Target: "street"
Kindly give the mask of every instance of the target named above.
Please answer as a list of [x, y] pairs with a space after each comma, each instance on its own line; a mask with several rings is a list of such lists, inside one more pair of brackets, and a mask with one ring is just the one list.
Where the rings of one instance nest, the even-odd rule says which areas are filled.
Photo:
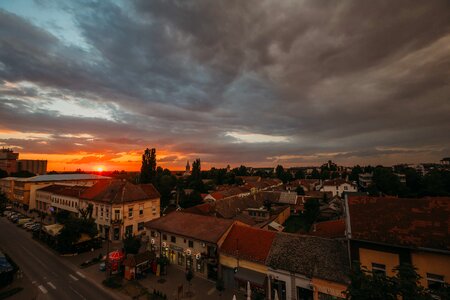
[[[124, 296], [117, 292], [106, 290], [100, 283], [96, 283], [88, 279], [87, 275], [82, 273], [81, 269], [61, 259], [58, 255], [47, 248], [43, 245], [32, 239], [31, 234], [10, 222], [6, 218], [0, 217], [0, 247], [4, 249], [19, 267], [21, 271], [25, 274], [38, 289], [38, 294], [37, 299], [124, 299]], [[11, 299], [21, 299], [20, 293], [15, 296]]]

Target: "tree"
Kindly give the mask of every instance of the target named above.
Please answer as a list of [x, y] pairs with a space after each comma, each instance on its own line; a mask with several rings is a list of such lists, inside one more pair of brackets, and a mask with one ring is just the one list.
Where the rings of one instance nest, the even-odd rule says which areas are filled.
[[78, 208], [78, 210], [82, 218], [86, 220], [92, 218], [93, 206], [90, 202], [86, 208]]
[[200, 181], [202, 177], [201, 176], [201, 162], [199, 158], [195, 160], [192, 165], [192, 170], [191, 175], [190, 177], [191, 181]]
[[363, 169], [358, 165], [357, 165], [353, 167], [349, 176], [349, 180], [352, 181], [358, 181], [359, 179], [359, 174], [363, 173]]
[[297, 196], [298, 195], [305, 195], [305, 192], [302, 186], [298, 186], [296, 189]]
[[65, 210], [61, 210], [57, 212], [55, 218], [57, 223], [64, 224], [65, 224], [70, 220], [71, 216], [70, 217], [70, 212]]
[[142, 157], [142, 163], [140, 177], [140, 183], [152, 183], [155, 178], [156, 174], [156, 150], [155, 148], [149, 149], [147, 148], [144, 152], [143, 156]]
[[5, 209], [7, 205], [8, 201], [8, 199], [6, 195], [1, 191], [0, 192], [0, 213], [2, 213]]
[[396, 293], [401, 296], [405, 300], [429, 300], [433, 299], [430, 294], [430, 293], [426, 291], [424, 287], [421, 286], [419, 282], [422, 277], [417, 273], [417, 269], [410, 264], [403, 263], [398, 266], [394, 268], [396, 275], [393, 279], [396, 289]]
[[320, 174], [317, 169], [313, 169], [312, 173], [311, 174], [311, 178], [314, 179], [320, 179]]
[[310, 199], [305, 202], [304, 206], [304, 210], [303, 214], [305, 218], [305, 230], [308, 231], [313, 223], [316, 221], [320, 213], [320, 205], [319, 200], [315, 199]]
[[304, 179], [305, 177], [305, 173], [303, 169], [300, 169], [296, 171], [295, 175], [295, 179]]
[[277, 165], [276, 169], [275, 170], [276, 178], [281, 179], [279, 180], [283, 180], [285, 171], [283, 166], [281, 165]]
[[141, 246], [141, 240], [135, 236], [130, 233], [127, 233], [124, 240], [123, 241], [124, 252], [127, 254], [136, 254], [138, 253]]
[[[380, 300], [385, 299], [392, 300], [397, 299], [412, 300], [429, 300], [433, 299], [431, 291], [426, 289], [419, 284], [420, 277], [413, 266], [409, 264], [401, 264], [393, 269], [396, 273], [395, 277], [390, 277], [372, 272], [361, 266], [358, 262], [354, 262], [354, 266], [350, 275], [351, 282], [346, 291], [346, 299], [359, 299]], [[437, 290], [437, 294], [441, 293]]]

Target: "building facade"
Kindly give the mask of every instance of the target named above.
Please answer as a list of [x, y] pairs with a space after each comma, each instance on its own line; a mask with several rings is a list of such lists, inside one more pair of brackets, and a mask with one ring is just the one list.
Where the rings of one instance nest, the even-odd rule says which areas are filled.
[[218, 249], [223, 242], [228, 232], [234, 223], [232, 220], [228, 220], [178, 211], [176, 211], [157, 219], [144, 224], [150, 237], [149, 250], [154, 251], [158, 257], [166, 257], [170, 261], [172, 266], [185, 270], [190, 269], [198, 276], [212, 280], [216, 280], [218, 276], [219, 260]]
[[93, 218], [94, 218], [101, 236], [113, 241], [117, 241], [121, 240], [128, 235], [137, 235], [145, 233], [144, 223], [160, 217], [160, 194], [151, 184], [143, 185], [135, 185], [123, 180], [108, 180], [99, 182], [86, 190], [80, 195], [80, 207], [85, 209], [91, 204], [93, 211]]
[[450, 197], [434, 197], [414, 199], [408, 198], [385, 197], [351, 196], [346, 199], [346, 228], [347, 236], [350, 241], [350, 248], [352, 261], [358, 261], [370, 271], [387, 276], [392, 276], [396, 274], [395, 268], [399, 265], [404, 263], [412, 265], [417, 268], [417, 272], [421, 277], [420, 282], [422, 286], [431, 290], [439, 288], [443, 283], [450, 284]]

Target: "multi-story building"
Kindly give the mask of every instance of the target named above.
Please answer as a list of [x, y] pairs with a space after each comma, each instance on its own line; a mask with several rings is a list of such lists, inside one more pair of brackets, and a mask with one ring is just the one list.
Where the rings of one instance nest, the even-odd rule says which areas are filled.
[[269, 279], [271, 290], [276, 290], [280, 300], [312, 299], [316, 300], [327, 299], [345, 299], [344, 293], [350, 281], [349, 277], [350, 269], [350, 265], [347, 248], [347, 243], [342, 240], [335, 240], [312, 236], [305, 236], [282, 233], [278, 233], [273, 242], [267, 261]]
[[62, 210], [68, 211], [77, 216], [79, 215], [79, 198], [82, 193], [90, 187], [86, 186], [81, 186], [55, 185], [52, 185], [36, 190], [36, 209], [47, 213], [54, 212], [58, 212]]
[[176, 211], [157, 219], [153, 220], [145, 224], [146, 229], [149, 233], [150, 239], [149, 250], [155, 251], [158, 256], [163, 256], [169, 259], [172, 265], [184, 270], [189, 269], [193, 270], [197, 276], [214, 280], [218, 277], [219, 259], [218, 250], [235, 221], [183, 212]]
[[19, 154], [12, 151], [14, 150], [10, 149], [3, 148], [1, 149], [0, 150], [0, 169], [4, 170], [5, 171], [9, 174], [16, 172], [17, 172], [17, 166], [16, 162], [18, 158]]
[[416, 199], [406, 198], [358, 196], [350, 196], [345, 199], [347, 213], [346, 222], [346, 228], [347, 236], [350, 241], [350, 246], [352, 262], [356, 260], [373, 272], [389, 276], [395, 275], [395, 267], [403, 263], [411, 264], [416, 267], [418, 273], [421, 277], [420, 281], [421, 285], [432, 290], [445, 283], [450, 284], [450, 197], [433, 197]]
[[352, 183], [342, 179], [333, 179], [331, 180], [327, 180], [323, 182], [323, 185], [320, 191], [328, 192], [332, 192], [333, 193], [333, 197], [336, 196], [342, 196], [344, 192], [357, 192], [357, 188], [355, 184]]
[[12, 191], [7, 191], [10, 195], [9, 199], [16, 205], [27, 210], [36, 208], [36, 190], [48, 186], [55, 184], [68, 185], [74, 185], [91, 186], [100, 181], [110, 179], [107, 177], [91, 174], [52, 174], [50, 175], [42, 175], [26, 178], [13, 178], [9, 177], [1, 179], [0, 180], [3, 189], [3, 186], [11, 188], [12, 186]]
[[45, 175], [47, 172], [47, 160], [30, 160], [22, 159], [17, 161], [17, 171], [25, 171], [36, 174], [37, 175]]
[[359, 183], [360, 187], [365, 188], [367, 188], [372, 184], [373, 180], [372, 182], [373, 173], [360, 173], [359, 176]]
[[115, 241], [121, 240], [127, 235], [137, 235], [144, 232], [144, 223], [160, 217], [160, 194], [152, 184], [136, 185], [124, 180], [106, 180], [97, 183], [83, 192], [80, 196], [80, 208], [86, 208], [91, 204], [93, 209], [93, 217], [95, 220], [99, 231], [102, 237]]
[[263, 230], [247, 226], [237, 223], [231, 229], [220, 248], [220, 257], [221, 273], [225, 288], [236, 289], [246, 291], [247, 287], [247, 283], [249, 283], [253, 292], [258, 292], [264, 295], [268, 295], [269, 287], [267, 279], [267, 273], [268, 269], [266, 265], [266, 261], [276, 234], [274, 231]]

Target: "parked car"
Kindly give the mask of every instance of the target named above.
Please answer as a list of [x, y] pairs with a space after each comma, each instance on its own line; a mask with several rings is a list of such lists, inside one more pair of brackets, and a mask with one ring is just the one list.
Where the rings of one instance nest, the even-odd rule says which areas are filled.
[[99, 264], [99, 270], [103, 272], [104, 271], [106, 271], [106, 264], [107, 263], [103, 262]]
[[39, 231], [41, 229], [41, 225], [38, 223], [35, 224], [28, 229], [28, 230], [35, 231]]
[[17, 223], [17, 222], [19, 219], [24, 217], [24, 216], [20, 214], [17, 214], [13, 215], [10, 219], [13, 223]]
[[13, 213], [13, 212], [9, 210], [5, 210], [3, 213], [3, 217], [4, 216], [8, 217], [9, 215]]
[[29, 222], [24, 224], [23, 227], [23, 228], [28, 229], [35, 225], [36, 224], [33, 220], [33, 222]]
[[33, 220], [30, 218], [24, 217], [26, 218], [22, 218], [18, 219], [16, 223], [20, 226], [21, 226]]
[[20, 215], [20, 214], [16, 212], [12, 212], [8, 217], [10, 220], [14, 217], [18, 215]]

